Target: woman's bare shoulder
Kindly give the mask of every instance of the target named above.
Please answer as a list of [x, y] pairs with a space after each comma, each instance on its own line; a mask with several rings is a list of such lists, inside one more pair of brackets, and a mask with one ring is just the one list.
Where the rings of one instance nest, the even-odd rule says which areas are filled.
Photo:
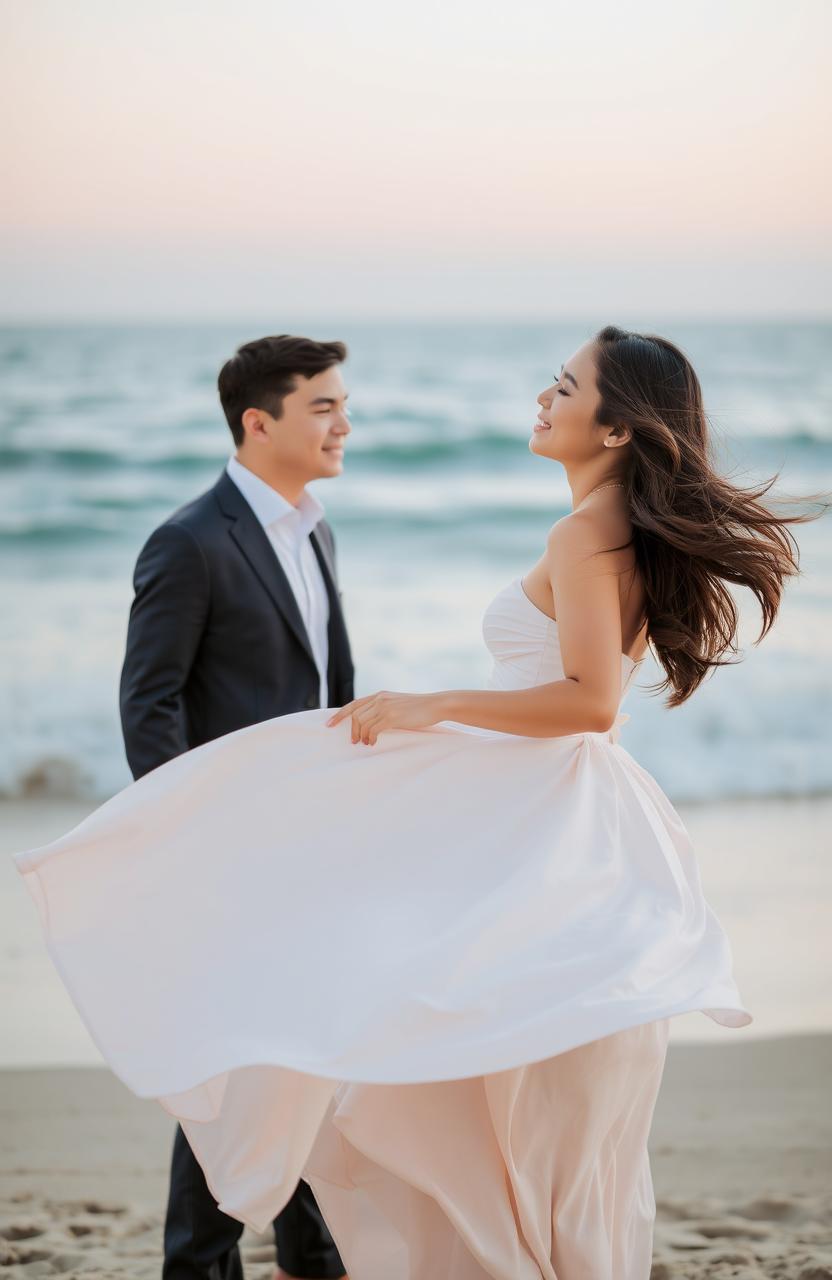
[[549, 530], [546, 541], [547, 549], [565, 556], [579, 556], [606, 553], [631, 539], [632, 526], [625, 512], [609, 504], [594, 504], [571, 512], [557, 520]]
[[574, 510], [554, 523], [547, 537], [547, 559], [550, 571], [578, 570], [585, 572], [619, 573], [629, 570], [634, 562], [634, 549], [632, 545], [632, 527], [624, 511], [604, 505], [604, 509], [600, 509], [600, 503]]

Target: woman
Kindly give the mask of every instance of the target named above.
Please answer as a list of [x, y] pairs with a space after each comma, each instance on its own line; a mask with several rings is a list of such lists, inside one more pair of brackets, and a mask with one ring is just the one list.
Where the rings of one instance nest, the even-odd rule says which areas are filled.
[[[180, 756], [131, 785], [58, 842], [17, 855], [65, 983], [108, 1063], [136, 1095], [155, 1098], [180, 1121], [222, 1210], [261, 1230], [286, 1203], [301, 1174], [311, 1185], [353, 1280], [644, 1280], [649, 1274], [655, 1208], [646, 1143], [664, 1062], [670, 1016], [697, 1008], [728, 1027], [750, 1023], [732, 977], [729, 943], [704, 897], [687, 832], [665, 794], [618, 742], [619, 706], [651, 644], [673, 707], [687, 700], [735, 642], [738, 617], [726, 583], [748, 586], [762, 604], [765, 634], [776, 617], [785, 578], [799, 571], [788, 523], [812, 517], [775, 515], [759, 502], [769, 486], [740, 491], [712, 470], [699, 382], [683, 353], [667, 340], [607, 327], [574, 353], [540, 403], [529, 449], [565, 467], [574, 510], [554, 525], [538, 563], [505, 587], [486, 609], [482, 633], [495, 662], [489, 688], [416, 695], [381, 692], [332, 711], [305, 711], [246, 728]], [[316, 945], [307, 944], [313, 903]]]

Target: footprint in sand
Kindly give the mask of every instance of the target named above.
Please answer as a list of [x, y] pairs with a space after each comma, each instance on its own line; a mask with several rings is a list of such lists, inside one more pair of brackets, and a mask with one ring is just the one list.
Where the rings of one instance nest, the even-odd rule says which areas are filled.
[[801, 1207], [794, 1199], [787, 1197], [766, 1196], [758, 1198], [746, 1204], [737, 1206], [731, 1206], [730, 1211], [733, 1215], [753, 1220], [766, 1220], [774, 1222], [782, 1222], [795, 1219], [801, 1215]]
[[[125, 1240], [152, 1232], [162, 1232], [162, 1220], [158, 1214], [141, 1216], [123, 1227], [118, 1233], [118, 1239]], [[103, 1223], [99, 1231], [110, 1231]]]
[[679, 1251], [696, 1251], [711, 1249], [711, 1241], [693, 1232], [674, 1231], [664, 1236], [661, 1241], [662, 1245], [668, 1248]]
[[748, 1220], [736, 1219], [722, 1219], [693, 1222], [689, 1224], [690, 1229], [711, 1240], [723, 1238], [727, 1239], [742, 1238], [753, 1240], [766, 1240], [771, 1237], [772, 1229], [770, 1225], [762, 1222], [753, 1223]]
[[128, 1206], [119, 1204], [110, 1203], [94, 1200], [82, 1202], [83, 1210], [91, 1214], [96, 1214], [120, 1216], [128, 1212]]
[[76, 1270], [88, 1263], [88, 1259], [82, 1254], [76, 1253], [70, 1253], [62, 1254], [56, 1253], [50, 1257], [51, 1266], [56, 1273], [62, 1273]]
[[757, 1266], [757, 1259], [753, 1253], [744, 1251], [732, 1251], [715, 1252], [709, 1256], [709, 1264], [720, 1265], [755, 1267]]
[[45, 1233], [45, 1228], [30, 1222], [19, 1222], [0, 1226], [0, 1237], [8, 1241], [19, 1241], [37, 1238]]
[[113, 1216], [120, 1216], [129, 1213], [129, 1206], [121, 1203], [113, 1202], [107, 1202], [96, 1199], [82, 1200], [56, 1200], [48, 1199], [43, 1202], [43, 1207], [51, 1217], [63, 1217], [86, 1214], [96, 1216], [106, 1215]]
[[[31, 1263], [51, 1260], [54, 1255], [51, 1251], [43, 1249], [33, 1248], [24, 1245], [15, 1247], [12, 1251], [13, 1255], [12, 1264], [27, 1265]], [[5, 1265], [12, 1265], [8, 1263]]]

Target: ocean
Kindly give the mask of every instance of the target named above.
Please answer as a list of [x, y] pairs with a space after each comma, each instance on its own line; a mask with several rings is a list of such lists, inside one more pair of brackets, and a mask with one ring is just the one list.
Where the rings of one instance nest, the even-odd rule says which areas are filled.
[[[121, 741], [117, 697], [135, 559], [146, 537], [171, 511], [213, 484], [233, 447], [215, 390], [218, 368], [240, 343], [270, 330], [258, 324], [8, 326], [0, 329], [0, 583], [2, 591], [0, 793], [11, 796], [47, 791], [103, 799], [130, 781]], [[483, 685], [491, 663], [481, 637], [481, 615], [495, 592], [538, 560], [549, 527], [572, 506], [563, 469], [528, 452], [538, 392], [592, 331], [581, 323], [359, 322], [306, 325], [311, 337], [346, 340], [352, 427], [342, 476], [312, 485], [333, 527], [360, 696], [381, 687], [414, 691]], [[757, 648], [759, 617], [753, 597], [739, 590], [741, 662], [713, 674], [687, 705], [669, 712], [651, 689], [660, 673], [649, 657], [626, 701], [622, 743], [676, 802], [768, 795], [813, 796], [832, 791], [832, 516], [793, 529], [801, 550], [801, 577], [787, 586], [777, 625]], [[797, 496], [832, 486], [832, 323], [711, 323], [674, 321], [653, 327], [684, 347], [701, 378], [721, 468], [744, 484], [781, 472], [775, 491]]]

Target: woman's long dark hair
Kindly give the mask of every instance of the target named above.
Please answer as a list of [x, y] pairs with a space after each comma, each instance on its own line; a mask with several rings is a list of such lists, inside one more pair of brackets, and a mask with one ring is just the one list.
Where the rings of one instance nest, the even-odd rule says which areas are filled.
[[[658, 692], [671, 689], [666, 706], [680, 706], [696, 690], [711, 668], [733, 664], [721, 655], [737, 651], [738, 610], [727, 583], [748, 587], [760, 602], [763, 624], [755, 645], [763, 639], [776, 619], [786, 578], [800, 574], [798, 547], [787, 525], [815, 520], [822, 512], [777, 513], [761, 502], [780, 474], [757, 486], [739, 488], [715, 471], [700, 383], [686, 355], [666, 338], [606, 326], [595, 335], [600, 426], [628, 425], [632, 434], [624, 475], [637, 565], [645, 586], [649, 644], [667, 677], [653, 688]], [[829, 494], [815, 494], [799, 499], [785, 497], [771, 500], [778, 505], [819, 501], [824, 511], [830, 507]]]

